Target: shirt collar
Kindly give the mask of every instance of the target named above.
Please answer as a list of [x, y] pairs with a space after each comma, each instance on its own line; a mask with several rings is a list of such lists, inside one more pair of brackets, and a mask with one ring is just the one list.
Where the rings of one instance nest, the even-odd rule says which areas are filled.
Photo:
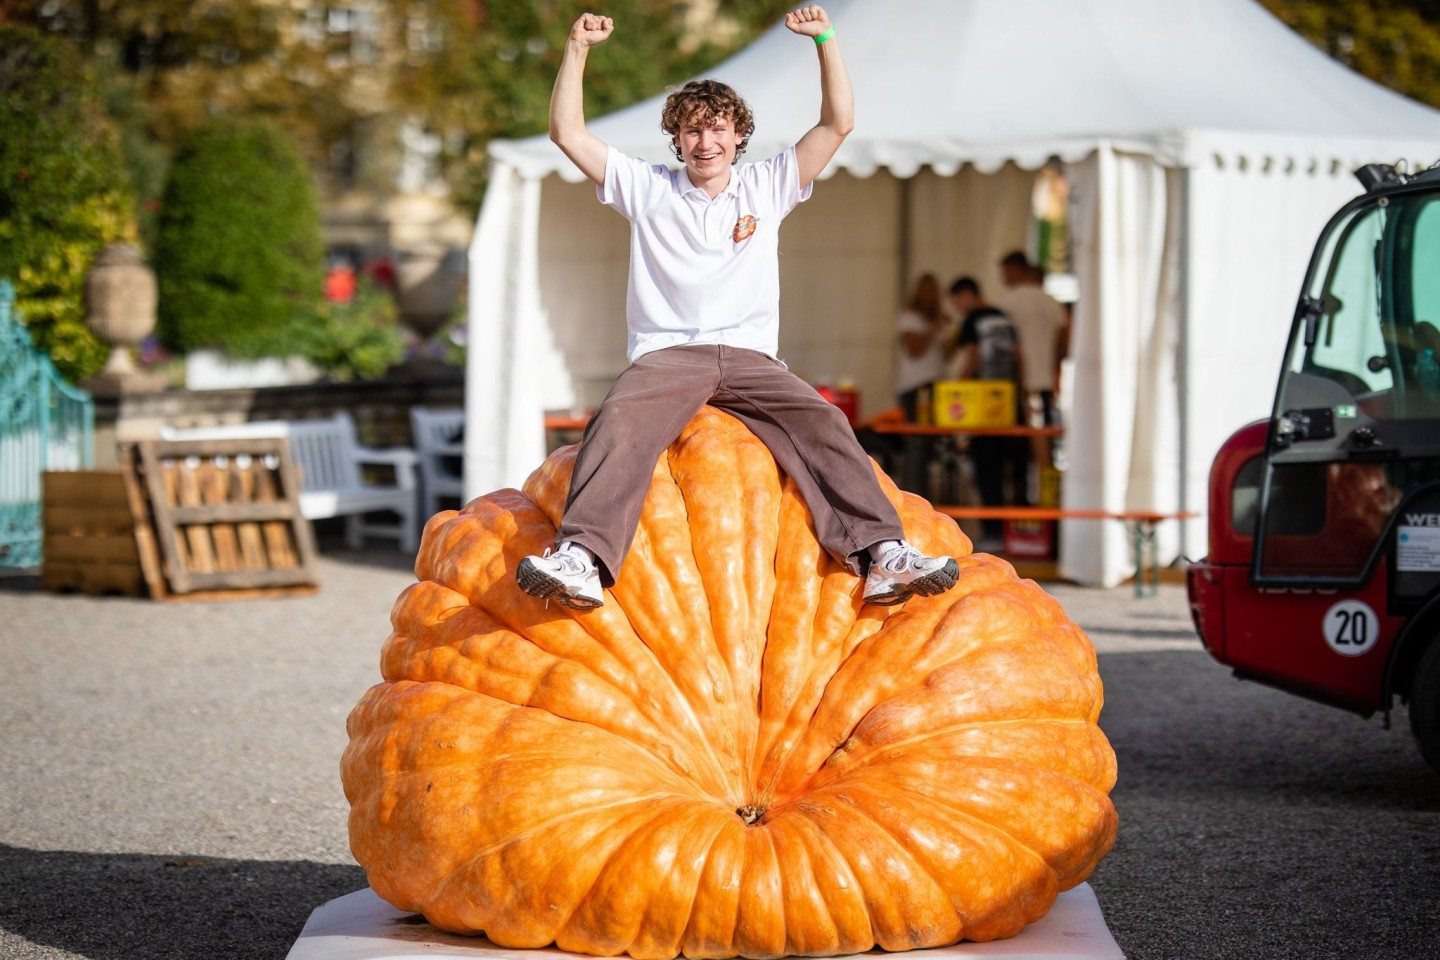
[[725, 187], [713, 199], [708, 196], [702, 188], [695, 185], [689, 179], [687, 170], [683, 167], [671, 171], [672, 181], [679, 195], [687, 198], [694, 194], [698, 195], [707, 202], [712, 202], [726, 195], [734, 196], [738, 195], [738, 164], [732, 164], [729, 181]]

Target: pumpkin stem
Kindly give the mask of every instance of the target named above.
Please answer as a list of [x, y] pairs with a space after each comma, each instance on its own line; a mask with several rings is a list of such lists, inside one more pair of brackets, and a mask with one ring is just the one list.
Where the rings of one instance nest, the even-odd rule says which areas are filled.
[[763, 817], [767, 811], [750, 803], [737, 809], [736, 812], [747, 825], [753, 825]]

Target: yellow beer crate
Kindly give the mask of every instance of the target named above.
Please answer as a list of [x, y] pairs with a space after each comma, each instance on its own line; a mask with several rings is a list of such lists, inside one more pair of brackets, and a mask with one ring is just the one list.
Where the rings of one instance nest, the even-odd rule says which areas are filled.
[[977, 427], [1014, 426], [1016, 422], [1015, 383], [1004, 380], [955, 380], [936, 382], [933, 386], [933, 423], [938, 426], [953, 427]]

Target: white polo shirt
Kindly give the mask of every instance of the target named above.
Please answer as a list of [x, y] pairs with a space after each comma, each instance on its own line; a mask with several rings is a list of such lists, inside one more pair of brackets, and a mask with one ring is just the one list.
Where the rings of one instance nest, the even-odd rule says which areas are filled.
[[611, 147], [608, 153], [604, 184], [596, 188], [598, 199], [624, 215], [632, 224], [627, 299], [628, 353], [631, 362], [650, 351], [683, 344], [725, 344], [777, 355], [779, 320], [778, 228], [782, 219], [812, 192], [809, 185], [802, 191], [793, 147], [768, 160], [734, 166], [728, 186], [712, 200], [702, 189], [692, 185], [684, 169], [675, 171], [628, 156]]
[[1002, 290], [991, 299], [992, 305], [1008, 315], [1019, 333], [1027, 392], [1054, 390], [1057, 359], [1057, 336], [1065, 325], [1064, 308], [1038, 285], [1026, 284]]

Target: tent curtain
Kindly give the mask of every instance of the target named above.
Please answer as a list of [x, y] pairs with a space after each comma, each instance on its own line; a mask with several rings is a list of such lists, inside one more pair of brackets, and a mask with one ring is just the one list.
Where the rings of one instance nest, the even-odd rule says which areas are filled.
[[489, 186], [469, 252], [471, 281], [468, 299], [466, 378], [465, 482], [466, 500], [503, 485], [501, 481], [506, 472], [507, 433], [513, 428], [513, 418], [503, 402], [510, 361], [508, 323], [515, 296], [515, 286], [488, 268], [493, 264], [512, 262], [514, 255], [514, 231], [519, 221], [518, 202], [520, 179], [512, 170], [492, 164]]
[[[1082, 295], [1076, 306], [1071, 338], [1072, 412], [1066, 427], [1067, 468], [1062, 489], [1062, 504], [1073, 509], [1174, 511], [1179, 501], [1177, 457], [1180, 443], [1178, 275], [1182, 172], [1168, 170], [1150, 156], [1124, 153], [1103, 142], [1090, 157], [1071, 168], [1071, 239], [1075, 269]], [[1112, 586], [1134, 573], [1133, 549], [1125, 526], [1117, 522], [1065, 521], [1061, 533], [1060, 571], [1063, 576], [1088, 585]], [[1160, 562], [1174, 559], [1177, 537], [1174, 531], [1162, 531]]]
[[[471, 285], [466, 376], [465, 490], [468, 499], [502, 487], [518, 485], [544, 457], [544, 434], [535, 426], [542, 422], [544, 405], [534, 386], [540, 351], [537, 344], [545, 324], [538, 297], [537, 230], [540, 183], [521, 179], [514, 171], [496, 165], [470, 250], [471, 277], [485, 276], [485, 283]], [[498, 273], [486, 268], [505, 263], [506, 269]]]

